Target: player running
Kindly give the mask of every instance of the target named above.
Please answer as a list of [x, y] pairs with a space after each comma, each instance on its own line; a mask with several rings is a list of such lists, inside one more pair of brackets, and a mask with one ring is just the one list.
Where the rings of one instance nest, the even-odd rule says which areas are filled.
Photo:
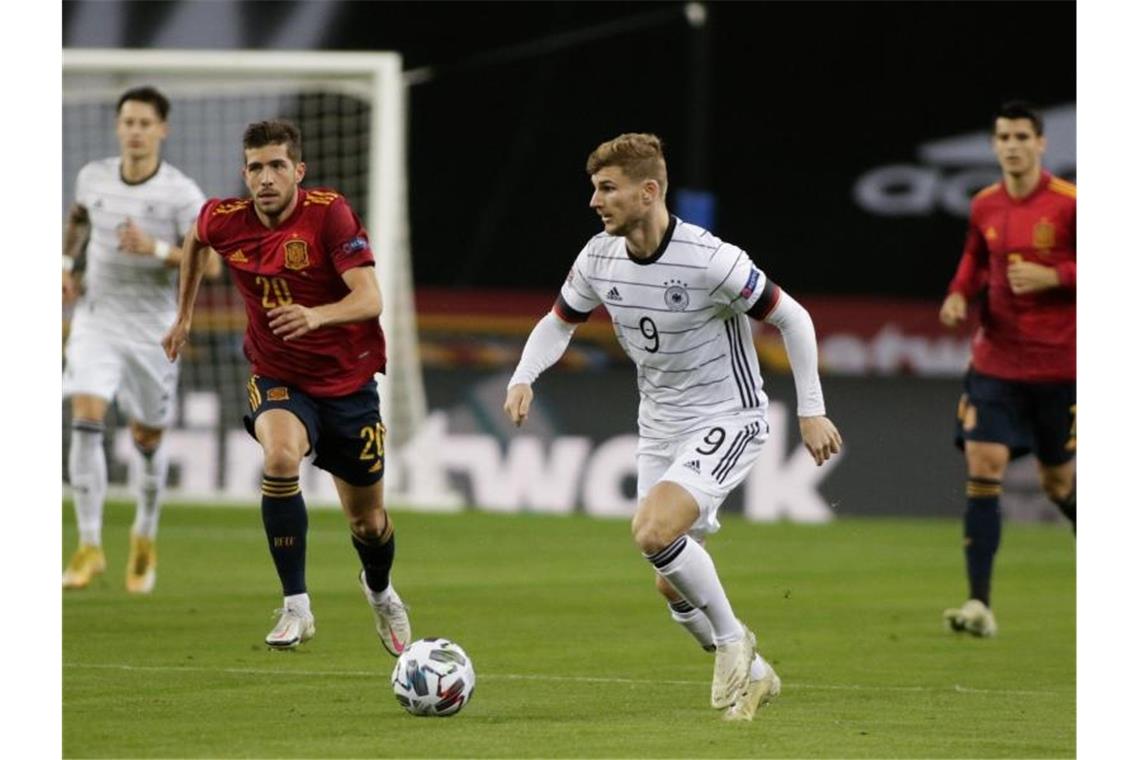
[[638, 507], [632, 522], [633, 540], [656, 571], [656, 587], [668, 600], [671, 614], [704, 648], [716, 653], [710, 703], [729, 720], [751, 720], [757, 709], [780, 694], [781, 681], [771, 666], [756, 650], [755, 636], [736, 616], [703, 543], [706, 536], [719, 530], [717, 508], [750, 470], [768, 434], [767, 406], [748, 317], [775, 324], [782, 334], [793, 369], [803, 441], [819, 465], [841, 449], [841, 436], [826, 416], [818, 372], [814, 327], [806, 310], [765, 276], [744, 251], [670, 214], [666, 206], [667, 172], [660, 139], [650, 134], [624, 134], [599, 146], [589, 157], [586, 168], [595, 189], [589, 205], [602, 219], [604, 231], [588, 241], [570, 270], [555, 306], [532, 330], [509, 386], [504, 411], [517, 426], [527, 418], [533, 398], [532, 382], [562, 356], [575, 329], [601, 303], [610, 313], [619, 343], [636, 365], [639, 391]]
[[384, 439], [375, 374], [386, 367], [385, 341], [378, 319], [382, 306], [368, 235], [345, 199], [334, 190], [300, 188], [307, 167], [301, 159], [301, 132], [287, 120], [251, 123], [243, 136], [244, 176], [249, 198], [212, 199], [205, 204], [186, 243], [177, 318], [162, 342], [168, 357], [175, 359], [188, 338], [206, 245], [214, 247], [225, 260], [245, 302], [248, 323], [243, 346], [253, 372], [247, 386], [250, 410], [244, 424], [264, 449], [261, 513], [270, 551], [283, 588], [284, 604], [276, 624], [264, 640], [271, 649], [293, 649], [316, 634], [305, 578], [307, 514], [299, 482], [301, 458], [315, 451], [314, 464], [332, 474], [362, 567], [359, 582], [372, 610], [381, 644], [393, 655], [399, 655], [412, 639], [406, 608], [389, 580], [395, 549], [393, 522], [383, 506]]
[[[79, 547], [65, 567], [63, 589], [83, 589], [107, 567], [101, 539], [104, 502], [107, 489], [107, 465], [104, 452], [104, 418], [112, 399], [128, 418], [136, 455], [130, 464], [137, 498], [126, 573], [126, 589], [133, 593], [150, 593], [155, 586], [157, 562], [156, 536], [169, 463], [162, 439], [174, 416], [179, 366], [167, 362], [158, 343], [176, 311], [176, 285], [183, 235], [191, 228], [205, 198], [195, 181], [161, 159], [161, 147], [168, 133], [169, 100], [154, 87], [140, 87], [123, 92], [116, 107], [116, 135], [120, 144], [120, 155], [87, 163], [79, 172], [65, 234], [62, 282], [63, 305], [75, 304], [66, 349], [63, 391], [71, 403], [71, 432], [68, 467], [79, 533]], [[221, 271], [216, 255], [205, 258], [205, 273], [216, 277]], [[81, 283], [75, 263], [82, 253], [86, 264]]]
[[1044, 170], [1040, 162], [1046, 146], [1040, 115], [1024, 102], [1004, 103], [993, 119], [992, 145], [1002, 170], [1002, 181], [980, 191], [972, 201], [965, 250], [940, 311], [941, 322], [953, 328], [966, 318], [968, 300], [985, 290], [980, 325], [973, 341], [971, 361], [958, 411], [958, 445], [964, 448], [968, 474], [964, 523], [965, 551], [970, 598], [959, 608], [946, 609], [943, 616], [950, 629], [988, 638], [998, 631], [990, 603], [992, 569], [1001, 534], [1000, 497], [1003, 477], [1010, 459], [1034, 451], [1043, 489], [1076, 529], [1076, 187]]

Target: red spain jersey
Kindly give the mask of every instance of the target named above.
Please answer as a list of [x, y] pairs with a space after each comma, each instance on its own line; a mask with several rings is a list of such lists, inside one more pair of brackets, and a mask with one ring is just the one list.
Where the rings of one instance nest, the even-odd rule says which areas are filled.
[[[948, 292], [957, 292], [969, 299], [986, 288], [980, 324], [972, 343], [972, 366], [979, 372], [1008, 380], [1036, 382], [1076, 380], [1076, 186], [1043, 171], [1038, 186], [1025, 198], [1013, 199], [1001, 182], [981, 190], [972, 200], [968, 232], [963, 255]], [[1054, 267], [1060, 279], [1059, 287], [1035, 293], [1017, 295], [1011, 290], [1006, 268], [1018, 260]]]
[[197, 238], [215, 249], [227, 263], [244, 301], [248, 323], [244, 340], [244, 351], [254, 374], [275, 378], [316, 397], [342, 396], [354, 392], [386, 366], [385, 340], [378, 319], [322, 327], [288, 342], [271, 332], [268, 314], [272, 308], [293, 303], [314, 307], [341, 300], [350, 290], [340, 275], [349, 269], [375, 264], [366, 231], [344, 198], [330, 189], [297, 189], [298, 199], [294, 212], [277, 228], [266, 228], [257, 216], [250, 198], [210, 199], [200, 211], [197, 223]]

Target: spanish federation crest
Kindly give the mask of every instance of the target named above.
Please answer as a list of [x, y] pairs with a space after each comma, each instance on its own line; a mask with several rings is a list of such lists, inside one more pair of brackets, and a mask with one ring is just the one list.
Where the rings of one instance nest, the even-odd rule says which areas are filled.
[[672, 311], [684, 311], [689, 304], [690, 298], [686, 288], [686, 284], [676, 280], [670, 280], [665, 283], [666, 287], [664, 294], [665, 305]]
[[1040, 249], [1048, 249], [1055, 246], [1055, 240], [1056, 236], [1055, 227], [1051, 221], [1047, 218], [1043, 218], [1033, 227], [1033, 243], [1035, 248]]
[[303, 240], [299, 239], [291, 239], [284, 244], [285, 259], [284, 264], [287, 269], [296, 270], [300, 270], [309, 266], [308, 244]]

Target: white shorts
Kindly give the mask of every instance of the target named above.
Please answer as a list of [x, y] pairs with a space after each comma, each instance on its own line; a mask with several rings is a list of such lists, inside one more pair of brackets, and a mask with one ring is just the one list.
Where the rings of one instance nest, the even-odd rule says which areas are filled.
[[742, 482], [756, 460], [768, 436], [769, 428], [764, 416], [739, 414], [729, 417], [715, 418], [702, 427], [673, 439], [660, 440], [640, 438], [638, 446], [638, 500], [643, 499], [654, 485], [663, 480], [677, 483], [692, 495], [701, 513], [687, 533], [699, 539], [718, 531], [721, 526], [716, 518], [718, 509], [730, 492]]
[[132, 342], [109, 336], [89, 321], [76, 319], [65, 349], [65, 367], [63, 375], [63, 393], [65, 397], [79, 394], [97, 396], [108, 401], [115, 400], [129, 419], [151, 428], [166, 428], [174, 421], [178, 373], [178, 365], [167, 360], [161, 345]]

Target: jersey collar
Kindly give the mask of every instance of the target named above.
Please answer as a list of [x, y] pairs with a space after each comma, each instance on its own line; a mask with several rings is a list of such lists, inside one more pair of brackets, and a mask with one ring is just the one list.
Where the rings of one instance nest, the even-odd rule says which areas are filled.
[[1042, 192], [1049, 184], [1053, 177], [1053, 175], [1043, 168], [1042, 168], [1038, 183], [1029, 194], [1021, 198], [1015, 198], [1011, 195], [1005, 185], [1004, 180], [1002, 183], [1002, 189], [1008, 199], [1015, 204], [1022, 204], [1027, 202]]
[[[301, 186], [297, 186], [297, 203], [289, 217], [284, 220], [280, 225], [271, 228], [265, 227], [275, 232], [286, 230], [293, 226], [301, 215], [307, 193]], [[255, 204], [251, 196], [251, 201], [248, 207], [248, 213], [252, 216], [252, 220], [257, 224], [264, 227], [264, 224], [259, 217], [255, 208]]]
[[670, 222], [658, 247], [650, 257], [643, 259], [637, 258], [630, 254], [628, 246], [624, 246], [628, 259], [636, 264], [643, 266], [649, 265], [659, 260], [664, 253], [671, 241], [678, 219], [675, 215], [670, 215]]
[[131, 181], [126, 178], [123, 173], [123, 162], [120, 158], [119, 165], [119, 171], [120, 179], [125, 185], [132, 186], [136, 186], [144, 184], [157, 175], [162, 168], [163, 162], [160, 158], [153, 172], [139, 180]]

